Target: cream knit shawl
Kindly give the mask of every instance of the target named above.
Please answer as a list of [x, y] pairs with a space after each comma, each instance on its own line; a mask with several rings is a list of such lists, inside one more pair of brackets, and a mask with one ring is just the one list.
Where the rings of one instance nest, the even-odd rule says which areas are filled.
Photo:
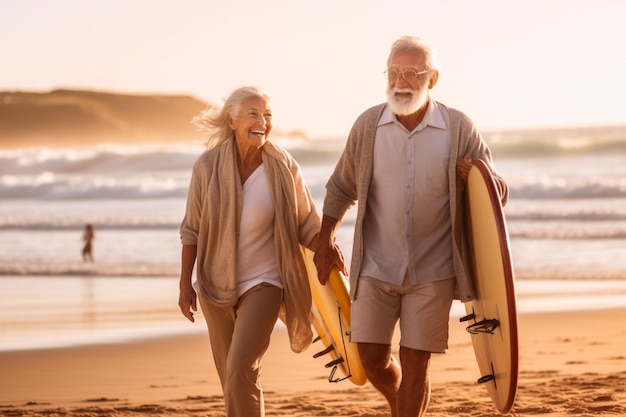
[[[242, 186], [236, 163], [236, 145], [234, 139], [205, 152], [194, 165], [187, 203], [186, 214], [181, 226], [181, 239], [183, 244], [197, 245], [197, 258], [196, 273], [201, 295], [214, 304], [225, 307], [235, 306], [237, 299], [237, 273], [236, 269], [237, 245], [242, 204]], [[280, 316], [287, 326], [292, 350], [299, 353], [311, 344], [313, 337], [310, 318], [311, 304], [311, 295], [301, 247], [308, 245], [320, 228], [320, 219], [309, 191], [303, 181], [298, 164], [287, 152], [270, 142], [266, 142], [263, 147], [262, 161], [266, 170], [275, 209], [274, 234], [277, 260], [283, 284], [283, 301]]]

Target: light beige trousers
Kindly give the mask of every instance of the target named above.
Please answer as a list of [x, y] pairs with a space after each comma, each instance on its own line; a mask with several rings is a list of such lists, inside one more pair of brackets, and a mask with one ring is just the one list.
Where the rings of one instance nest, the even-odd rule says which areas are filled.
[[262, 358], [268, 348], [272, 331], [277, 320], [282, 298], [282, 289], [270, 284], [261, 284], [252, 288], [241, 296], [234, 307], [223, 308], [215, 305], [200, 297], [200, 305], [207, 324], [213, 356], [223, 391], [227, 417], [261, 417], [265, 415], [264, 399], [260, 379]]

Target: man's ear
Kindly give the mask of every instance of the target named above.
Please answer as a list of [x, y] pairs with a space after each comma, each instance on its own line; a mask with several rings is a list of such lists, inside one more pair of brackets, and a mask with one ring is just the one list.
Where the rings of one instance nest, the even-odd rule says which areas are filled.
[[439, 74], [437, 70], [436, 69], [433, 73], [433, 74], [429, 81], [429, 89], [431, 89], [436, 85], [438, 80]]

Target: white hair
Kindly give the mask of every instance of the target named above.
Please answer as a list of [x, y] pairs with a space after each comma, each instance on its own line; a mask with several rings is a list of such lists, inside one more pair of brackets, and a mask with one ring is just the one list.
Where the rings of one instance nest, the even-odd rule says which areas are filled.
[[271, 96], [258, 87], [254, 86], [246, 86], [237, 89], [231, 93], [224, 103], [222, 108], [211, 107], [204, 110], [192, 119], [192, 123], [208, 134], [204, 145], [208, 149], [214, 147], [224, 142], [233, 137], [234, 132], [230, 126], [229, 118], [236, 119], [244, 102], [249, 98], [254, 97], [259, 97], [271, 103]]
[[389, 67], [394, 56], [396, 54], [401, 51], [418, 51], [424, 56], [426, 68], [423, 69], [430, 69], [439, 70], [440, 66], [436, 51], [428, 44], [419, 37], [411, 36], [403, 36], [396, 40], [392, 45], [387, 62], [387, 67]]

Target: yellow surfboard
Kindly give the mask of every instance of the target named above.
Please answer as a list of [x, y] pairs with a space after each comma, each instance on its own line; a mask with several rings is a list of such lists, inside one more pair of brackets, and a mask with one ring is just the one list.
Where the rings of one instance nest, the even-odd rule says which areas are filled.
[[489, 169], [483, 161], [476, 160], [468, 176], [465, 189], [465, 199], [467, 219], [467, 236], [473, 263], [471, 273], [475, 296], [475, 300], [465, 303], [467, 315], [460, 320], [467, 322], [481, 376], [478, 382], [484, 384], [497, 410], [504, 414], [511, 410], [516, 396], [518, 373], [518, 340], [517, 317], [514, 277], [510, 251], [509, 238], [501, 203], [495, 184]]
[[[313, 252], [304, 248], [305, 262], [307, 269], [313, 302], [312, 307], [313, 325], [325, 349], [314, 355], [316, 359], [327, 354], [332, 358], [325, 366], [332, 369], [329, 378], [329, 382], [337, 382], [347, 379], [357, 385], [363, 385], [368, 381], [361, 363], [356, 343], [350, 342], [350, 302], [347, 278], [336, 269], [332, 271], [326, 285], [321, 285], [317, 277], [317, 271], [313, 261]], [[335, 377], [337, 368], [341, 371], [344, 377]]]

